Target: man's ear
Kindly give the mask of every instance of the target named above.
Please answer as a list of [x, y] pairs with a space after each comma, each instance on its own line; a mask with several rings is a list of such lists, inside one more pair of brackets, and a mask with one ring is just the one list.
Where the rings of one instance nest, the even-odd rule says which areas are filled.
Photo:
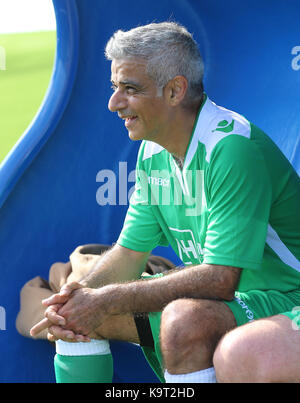
[[165, 97], [166, 95], [168, 101], [171, 106], [176, 106], [180, 104], [183, 100], [185, 97], [187, 90], [188, 86], [188, 82], [186, 78], [185, 77], [180, 75], [181, 76], [175, 76], [173, 79], [168, 82], [165, 88]]

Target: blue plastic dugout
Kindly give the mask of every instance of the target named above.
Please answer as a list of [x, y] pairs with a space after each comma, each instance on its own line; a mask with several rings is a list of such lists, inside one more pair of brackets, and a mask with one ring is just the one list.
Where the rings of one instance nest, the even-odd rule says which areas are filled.
[[[119, 28], [124, 29], [154, 21], [175, 20], [187, 26], [199, 44], [206, 65], [205, 88], [210, 98], [218, 104], [242, 113], [268, 133], [300, 172], [300, 23], [300, 3], [296, 0], [150, 0], [53, 0], [57, 22], [57, 51], [53, 74], [45, 99], [33, 122], [0, 167], [0, 320], [0, 382], [53, 382], [53, 347], [46, 341], [36, 341], [20, 336], [15, 329], [15, 321], [19, 308], [19, 293], [25, 282], [38, 275], [47, 278], [49, 268], [54, 261], [65, 261], [76, 246], [88, 243], [112, 243], [117, 239], [127, 207], [127, 193], [133, 185], [130, 173], [134, 168], [139, 144], [130, 142], [122, 122], [106, 108], [110, 93], [110, 63], [104, 60], [103, 51], [106, 43], [112, 33]], [[115, 342], [112, 346], [115, 362], [115, 382], [152, 382], [156, 380], [137, 346]], [[113, 170], [116, 175], [116, 205], [112, 205], [100, 206], [96, 197], [98, 189], [109, 179], [102, 176], [104, 170]], [[156, 251], [178, 262], [170, 249], [160, 248]], [[119, 173], [129, 181], [119, 181]]]

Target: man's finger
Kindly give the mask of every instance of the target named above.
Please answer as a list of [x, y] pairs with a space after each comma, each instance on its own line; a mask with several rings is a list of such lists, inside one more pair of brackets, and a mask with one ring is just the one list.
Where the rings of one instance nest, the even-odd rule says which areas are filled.
[[44, 330], [48, 328], [51, 324], [51, 322], [46, 318], [45, 318], [39, 322], [30, 329], [30, 334], [33, 338], [34, 337]]
[[[76, 342], [76, 336], [74, 332], [70, 330], [62, 329], [61, 327], [54, 325], [53, 325], [48, 328], [48, 333], [52, 335], [55, 339], [59, 339], [70, 342]], [[48, 335], [48, 339], [49, 341], [49, 337]]]
[[90, 342], [91, 340], [91, 338], [87, 336], [81, 335], [76, 334], [75, 337], [76, 342]]
[[57, 313], [59, 309], [60, 309], [62, 305], [60, 304], [55, 304], [57, 305], [52, 305], [47, 308], [44, 314], [46, 318], [48, 318], [51, 323], [56, 325], [63, 326], [67, 323], [66, 322], [65, 318]]
[[79, 288], [83, 288], [83, 287], [80, 283], [76, 282], [69, 282], [71, 283], [67, 283], [62, 286], [59, 294], [62, 296], [70, 296], [73, 291]]
[[42, 303], [45, 306], [49, 306], [55, 304], [63, 304], [67, 302], [72, 292], [75, 290], [83, 287], [84, 286], [79, 283], [75, 282], [71, 282], [71, 283], [63, 285], [59, 293], [55, 294], [48, 298], [43, 300]]
[[55, 294], [46, 299], [42, 300], [42, 304], [45, 306], [48, 306], [58, 304], [63, 304], [68, 301], [68, 296], [65, 295]]
[[56, 337], [49, 333], [47, 333], [47, 337], [48, 341], [52, 342], [56, 342], [58, 339]]
[[[66, 340], [64, 340], [71, 343], [74, 342], [90, 342], [91, 340], [91, 338], [87, 336], [79, 335], [76, 334], [73, 339], [69, 338]], [[58, 337], [57, 337], [52, 334], [48, 332], [47, 337], [48, 341], [52, 342], [56, 342], [58, 339], [59, 341]]]

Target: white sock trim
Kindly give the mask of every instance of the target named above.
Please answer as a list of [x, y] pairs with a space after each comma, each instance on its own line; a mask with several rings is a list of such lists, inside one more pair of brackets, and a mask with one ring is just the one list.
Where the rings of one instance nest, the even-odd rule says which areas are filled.
[[66, 342], [62, 340], [56, 340], [56, 352], [61, 355], [68, 356], [72, 356], [95, 355], [105, 355], [111, 353], [110, 348], [109, 342], [106, 340], [101, 340], [91, 339], [91, 342], [77, 342], [73, 343], [69, 342]]
[[165, 369], [164, 376], [167, 384], [168, 383], [216, 383], [216, 377], [214, 367], [211, 367], [206, 369], [190, 373], [184, 374], [171, 374], [166, 370]]

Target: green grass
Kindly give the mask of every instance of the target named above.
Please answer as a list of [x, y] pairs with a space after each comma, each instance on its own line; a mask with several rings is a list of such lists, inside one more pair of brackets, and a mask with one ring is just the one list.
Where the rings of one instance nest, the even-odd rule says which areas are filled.
[[56, 31], [42, 32], [14, 34], [0, 34], [0, 46], [4, 48], [6, 57], [6, 70], [0, 70], [0, 163], [5, 157], [17, 141], [22, 135], [33, 119], [43, 100], [49, 84], [53, 68], [56, 45]]

